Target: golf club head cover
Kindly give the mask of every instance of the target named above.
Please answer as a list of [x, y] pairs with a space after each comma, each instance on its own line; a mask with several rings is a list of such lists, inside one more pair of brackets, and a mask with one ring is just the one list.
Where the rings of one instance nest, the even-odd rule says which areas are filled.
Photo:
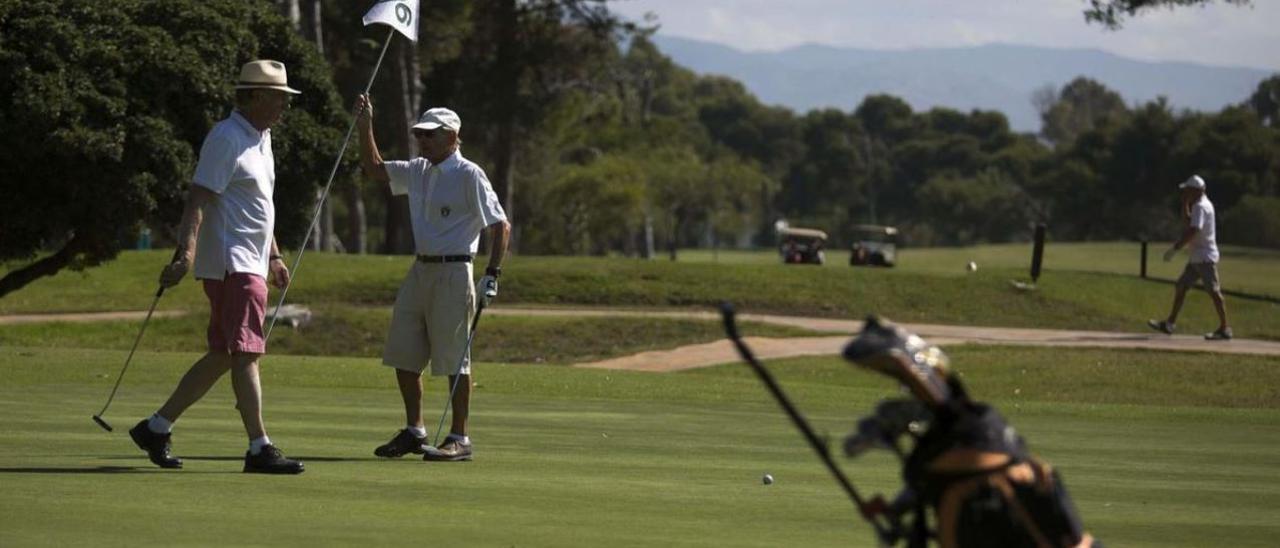
[[948, 381], [949, 369], [949, 358], [937, 347], [929, 344], [919, 337], [892, 323], [872, 315], [867, 317], [862, 330], [843, 350], [844, 358], [860, 366], [893, 377], [910, 390], [912, 394], [923, 402], [932, 406], [943, 405], [950, 400], [952, 393], [951, 385]]

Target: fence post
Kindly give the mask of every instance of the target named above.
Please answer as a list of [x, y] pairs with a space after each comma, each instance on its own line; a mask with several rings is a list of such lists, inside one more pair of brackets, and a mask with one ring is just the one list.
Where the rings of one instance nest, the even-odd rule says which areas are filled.
[[1140, 263], [1140, 278], [1145, 279], [1147, 278], [1147, 261], [1148, 243], [1145, 239], [1141, 240]]
[[1031, 278], [1033, 283], [1037, 282], [1041, 271], [1042, 259], [1043, 255], [1046, 227], [1045, 223], [1037, 223], [1035, 226], [1032, 263], [1031, 264]]

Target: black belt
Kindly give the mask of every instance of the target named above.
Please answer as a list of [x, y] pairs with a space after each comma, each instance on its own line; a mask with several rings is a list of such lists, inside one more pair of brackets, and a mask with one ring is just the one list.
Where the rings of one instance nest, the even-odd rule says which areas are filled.
[[468, 255], [417, 255], [417, 259], [419, 262], [430, 263], [450, 263], [461, 262], [468, 263], [472, 261], [472, 256]]

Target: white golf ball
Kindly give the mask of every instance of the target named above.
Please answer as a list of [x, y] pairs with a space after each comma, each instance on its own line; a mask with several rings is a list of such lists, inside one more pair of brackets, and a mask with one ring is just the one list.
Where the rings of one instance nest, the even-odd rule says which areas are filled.
[[972, 272], [976, 271], [977, 270], [977, 266], [976, 262], [971, 261], [967, 263], [966, 267], [967, 271]]
[[765, 473], [762, 478], [762, 483], [765, 485], [770, 485], [774, 482], [774, 478], [771, 474]]

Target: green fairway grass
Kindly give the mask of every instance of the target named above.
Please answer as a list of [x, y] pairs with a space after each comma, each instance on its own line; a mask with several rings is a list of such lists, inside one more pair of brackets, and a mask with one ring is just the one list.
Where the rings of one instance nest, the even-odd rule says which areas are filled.
[[[723, 327], [716, 321], [625, 317], [590, 317], [586, 318], [491, 315], [483, 317], [474, 342], [473, 356], [478, 361], [566, 364], [614, 358], [648, 350], [669, 349], [684, 345], [710, 342], [724, 337]], [[269, 350], [273, 354], [374, 357], [381, 357], [391, 314], [390, 307], [325, 306], [315, 309], [310, 322], [296, 329], [281, 324], [272, 333]], [[39, 346], [69, 348], [90, 348], [128, 351], [134, 343], [142, 322], [116, 320], [91, 322], [42, 322], [7, 325], [0, 329], [0, 346]], [[175, 318], [152, 318], [139, 346], [144, 351], [184, 351], [205, 347], [204, 334], [208, 321], [207, 315], [198, 312]], [[812, 336], [813, 332], [799, 328], [744, 322], [741, 329], [746, 336]]]
[[[722, 300], [733, 301], [742, 311], [858, 319], [871, 312], [902, 321], [971, 325], [1146, 331], [1145, 319], [1163, 317], [1169, 309], [1173, 286], [1114, 273], [1067, 270], [1046, 270], [1036, 291], [1021, 291], [1010, 286], [1010, 279], [1025, 279], [1025, 268], [981, 268], [974, 274], [953, 275], [907, 269], [808, 268], [775, 264], [729, 264], [646, 261], [625, 258], [515, 257], [510, 260], [500, 286], [499, 305], [550, 305], [636, 307], [710, 307]], [[0, 313], [145, 310], [153, 300], [156, 273], [169, 256], [165, 251], [125, 252], [116, 262], [81, 273], [64, 272], [0, 299]], [[289, 302], [317, 306], [334, 305], [389, 306], [410, 260], [405, 257], [359, 256], [309, 253], [289, 294]], [[1280, 340], [1280, 302], [1227, 298], [1236, 336]], [[1179, 325], [1184, 333], [1209, 332], [1217, 323], [1209, 298], [1198, 290], [1189, 295]], [[189, 280], [166, 293], [158, 308], [203, 311], [206, 304], [198, 284]], [[1263, 259], [1275, 272], [1280, 260]]]
[[[739, 363], [669, 375], [542, 366], [477, 363], [472, 429], [477, 460], [450, 464], [376, 460], [371, 450], [401, 427], [400, 403], [391, 372], [372, 359], [267, 356], [263, 371], [266, 417], [273, 441], [308, 464], [301, 477], [253, 477], [239, 473], [246, 442], [225, 380], [177, 423], [174, 451], [187, 460], [186, 470], [162, 472], [148, 463], [123, 432], [158, 406], [196, 354], [139, 352], [107, 417], [117, 432], [106, 434], [91, 422], [117, 375], [126, 351], [2, 346], [0, 350], [0, 408], [6, 420], [0, 450], [0, 546], [131, 545], [385, 545], [409, 542], [441, 542], [479, 546], [874, 546], [872, 534], [750, 371]], [[1060, 468], [1090, 531], [1113, 546], [1270, 546], [1280, 532], [1280, 470], [1273, 465], [1280, 446], [1280, 357], [1221, 357], [1209, 354], [961, 346], [949, 350], [975, 397], [995, 402], [1035, 450]], [[889, 380], [823, 357], [771, 363], [781, 383], [821, 431], [839, 439], [878, 399], [899, 395]], [[897, 466], [887, 454], [842, 464], [864, 494], [897, 489]], [[428, 420], [433, 430], [445, 389], [439, 381], [429, 383]], [[773, 486], [760, 483], [764, 472], [776, 477]]]

